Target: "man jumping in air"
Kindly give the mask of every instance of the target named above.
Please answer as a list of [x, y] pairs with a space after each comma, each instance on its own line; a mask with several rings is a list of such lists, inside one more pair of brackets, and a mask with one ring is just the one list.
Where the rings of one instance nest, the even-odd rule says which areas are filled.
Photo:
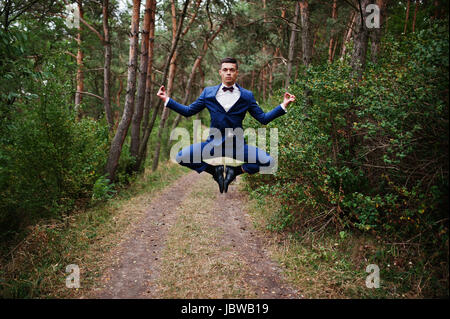
[[[194, 115], [206, 107], [209, 111], [211, 116], [210, 135], [206, 141], [185, 147], [177, 154], [176, 161], [180, 164], [190, 168], [200, 173], [205, 171], [212, 175], [214, 179], [219, 185], [220, 193], [227, 192], [229, 184], [239, 175], [244, 173], [253, 174], [259, 172], [262, 166], [272, 166], [274, 159], [266, 152], [244, 142], [243, 134], [234, 134], [242, 131], [242, 122], [247, 112], [262, 124], [266, 125], [276, 118], [286, 113], [286, 109], [289, 104], [295, 101], [296, 97], [286, 92], [282, 103], [272, 110], [266, 113], [256, 103], [253, 93], [239, 86], [236, 82], [239, 73], [237, 60], [233, 58], [224, 58], [221, 62], [219, 72], [222, 83], [218, 85], [205, 88], [198, 99], [189, 106], [182, 105], [167, 96], [164, 86], [161, 86], [157, 94], [164, 102], [167, 107], [187, 117]], [[223, 165], [213, 166], [205, 162], [204, 159], [214, 157], [222, 157], [223, 154], [231, 156], [244, 162], [241, 166], [233, 167], [227, 165], [225, 175]]]

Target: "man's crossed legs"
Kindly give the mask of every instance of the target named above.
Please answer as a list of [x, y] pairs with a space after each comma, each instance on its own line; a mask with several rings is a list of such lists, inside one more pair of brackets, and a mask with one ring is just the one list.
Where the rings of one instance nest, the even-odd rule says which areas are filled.
[[[193, 144], [182, 149], [176, 156], [176, 160], [179, 164], [190, 168], [200, 173], [205, 171], [212, 175], [214, 179], [219, 185], [220, 193], [227, 192], [229, 184], [235, 180], [237, 176], [243, 173], [254, 174], [260, 172], [261, 167], [272, 167], [274, 159], [266, 152], [254, 146], [242, 142], [238, 144], [235, 139], [232, 143], [223, 142], [214, 146], [214, 140], [209, 142], [204, 142]], [[227, 157], [242, 161], [245, 163], [237, 167], [227, 166], [224, 172], [224, 165], [213, 166], [203, 161], [207, 159], [219, 158], [220, 157]]]

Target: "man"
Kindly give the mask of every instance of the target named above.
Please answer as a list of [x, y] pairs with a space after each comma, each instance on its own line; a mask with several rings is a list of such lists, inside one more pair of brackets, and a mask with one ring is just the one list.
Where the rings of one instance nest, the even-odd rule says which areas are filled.
[[[264, 125], [286, 113], [286, 109], [289, 104], [295, 101], [295, 96], [286, 92], [282, 103], [271, 111], [266, 113], [258, 106], [252, 93], [238, 85], [236, 81], [239, 73], [237, 60], [233, 58], [225, 58], [221, 61], [219, 73], [222, 83], [216, 86], [205, 88], [199, 98], [189, 106], [182, 105], [167, 96], [164, 86], [161, 86], [157, 94], [164, 102], [167, 107], [187, 117], [196, 114], [206, 107], [209, 111], [211, 118], [210, 137], [204, 142], [191, 145], [182, 149], [178, 154], [176, 159], [178, 163], [200, 172], [205, 171], [212, 175], [214, 179], [219, 185], [220, 193], [227, 192], [229, 184], [239, 175], [245, 173], [254, 174], [260, 171], [261, 167], [273, 165], [273, 158], [267, 153], [253, 146], [246, 144], [243, 139], [243, 133], [236, 136], [235, 132], [242, 132], [242, 123], [247, 111], [257, 120]], [[237, 167], [227, 166], [224, 178], [224, 165], [213, 166], [203, 161], [210, 156], [223, 156], [225, 150], [225, 154], [241, 160], [245, 163]]]

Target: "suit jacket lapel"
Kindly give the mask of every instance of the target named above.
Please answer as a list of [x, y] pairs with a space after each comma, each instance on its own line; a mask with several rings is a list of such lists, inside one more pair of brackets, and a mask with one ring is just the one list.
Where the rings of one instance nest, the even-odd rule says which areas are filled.
[[218, 107], [220, 111], [225, 112], [225, 111], [221, 105], [218, 101], [216, 97], [219, 89], [221, 86], [221, 84], [218, 85], [211, 88], [212, 89], [213, 97], [217, 107]]
[[235, 103], [228, 111], [228, 113], [238, 105], [242, 98], [243, 100], [244, 98], [244, 94], [245, 94], [243, 89], [236, 83], [236, 85], [239, 89], [240, 93], [240, 97], [239, 98]]
[[212, 88], [214, 96], [215, 98], [217, 94], [219, 89], [221, 86], [221, 84], [218, 85], [213, 87]]

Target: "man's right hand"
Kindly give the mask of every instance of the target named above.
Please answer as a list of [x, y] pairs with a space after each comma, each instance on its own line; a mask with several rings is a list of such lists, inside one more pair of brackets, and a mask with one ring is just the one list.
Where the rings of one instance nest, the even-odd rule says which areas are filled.
[[166, 93], [164, 85], [162, 85], [157, 93], [157, 96], [163, 100], [163, 102], [167, 102], [165, 101], [169, 98], [168, 97]]

